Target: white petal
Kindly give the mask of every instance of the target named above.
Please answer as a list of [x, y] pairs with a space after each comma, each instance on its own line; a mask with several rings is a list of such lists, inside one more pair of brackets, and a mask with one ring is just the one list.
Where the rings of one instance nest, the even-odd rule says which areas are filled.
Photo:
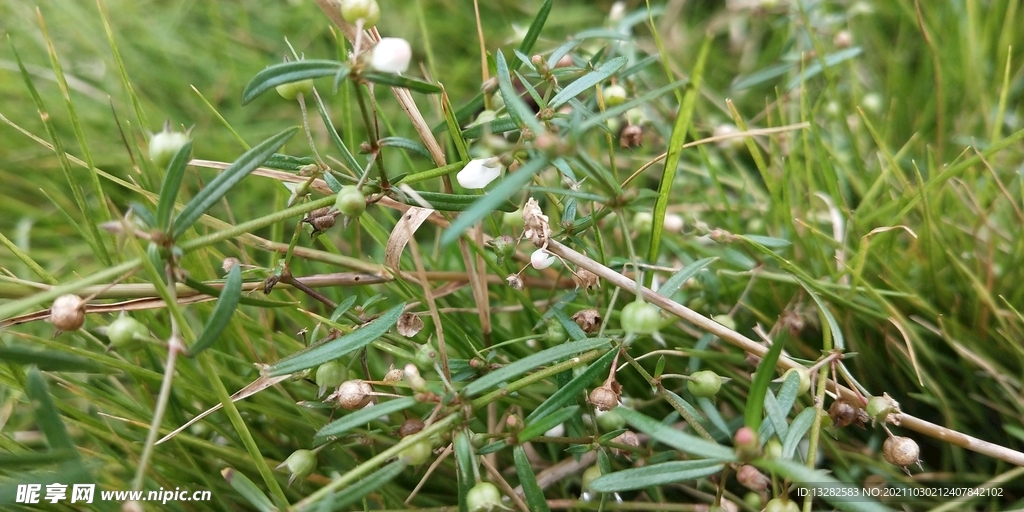
[[382, 38], [373, 49], [370, 66], [377, 71], [393, 73], [402, 73], [406, 71], [409, 65], [411, 58], [411, 46], [406, 40], [399, 38]]
[[531, 254], [531, 264], [535, 269], [540, 270], [550, 267], [556, 260], [556, 258], [543, 249], [539, 249]]
[[470, 161], [456, 176], [458, 182], [463, 188], [472, 189], [481, 189], [485, 187], [500, 175], [502, 167], [498, 158], [488, 158], [486, 159], [475, 159]]

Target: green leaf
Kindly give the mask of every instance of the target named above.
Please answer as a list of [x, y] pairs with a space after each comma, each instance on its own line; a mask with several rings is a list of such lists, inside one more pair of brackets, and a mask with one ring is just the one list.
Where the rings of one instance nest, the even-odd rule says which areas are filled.
[[469, 512], [465, 504], [465, 497], [469, 490], [475, 483], [475, 476], [477, 472], [477, 461], [471, 443], [468, 429], [461, 429], [456, 435], [454, 445], [454, 450], [457, 467], [457, 475], [459, 502], [460, 511], [465, 512]]
[[[679, 164], [685, 140], [692, 124], [692, 119], [696, 103], [699, 96], [704, 69], [711, 46], [712, 37], [706, 36], [699, 52], [696, 63], [690, 74], [690, 82], [687, 86], [679, 107], [668, 145], [668, 150], [663, 174], [659, 183], [658, 194], [654, 207], [653, 216], [653, 222], [648, 253], [648, 261], [657, 261], [664, 228], [664, 218], [666, 214], [668, 205], [672, 200], [674, 181]], [[646, 277], [648, 286], [653, 278], [653, 273], [649, 273]]]
[[563, 406], [576, 403], [576, 396], [601, 375], [607, 375], [611, 364], [617, 351], [613, 349], [590, 365], [586, 370], [574, 378], [566, 385], [561, 387], [525, 418], [526, 423], [536, 422]]
[[[822, 69], [822, 60], [815, 59], [812, 64], [803, 69], [801, 73], [792, 77], [786, 86], [786, 90], [792, 90], [807, 80], [821, 73]], [[845, 61], [852, 59], [863, 53], [863, 47], [852, 47], [835, 52], [824, 57], [823, 61], [828, 68]]]
[[[766, 427], [771, 426], [773, 431], [778, 434], [780, 439], [784, 439], [788, 432], [788, 425], [786, 419], [786, 413], [783, 412], [770, 388], [766, 393], [764, 407], [769, 421], [761, 424], [761, 431], [767, 430]], [[765, 440], [770, 434], [766, 433], [762, 435], [759, 431], [759, 438]]]
[[706, 477], [721, 472], [725, 465], [712, 460], [689, 460], [687, 461], [673, 461], [660, 463], [642, 467], [623, 470], [601, 476], [592, 481], [591, 489], [597, 492], [608, 493], [639, 489], [688, 481]]
[[274, 153], [271, 157], [264, 162], [262, 166], [274, 169], [290, 171], [298, 171], [305, 167], [317, 163], [312, 157], [299, 157], [278, 153]]
[[242, 105], [247, 104], [263, 93], [279, 85], [315, 78], [333, 76], [346, 66], [340, 62], [328, 60], [317, 60], [300, 60], [281, 63], [271, 66], [257, 73], [244, 89], [242, 95]]
[[384, 416], [410, 408], [417, 403], [414, 397], [404, 397], [390, 400], [352, 412], [330, 423], [322, 428], [314, 436], [320, 438], [331, 436], [342, 436], [350, 430], [367, 424], [371, 421]]
[[187, 165], [191, 158], [192, 143], [190, 139], [186, 144], [181, 147], [168, 164], [161, 187], [157, 204], [156, 227], [165, 232], [169, 229], [175, 203]]
[[396, 74], [371, 71], [363, 71], [362, 76], [365, 80], [379, 84], [390, 86], [403, 88], [423, 93], [430, 94], [440, 93], [442, 91], [441, 87], [436, 84], [417, 79]]
[[566, 421], [571, 417], [579, 412], [579, 405], [572, 405], [572, 406], [561, 409], [551, 413], [542, 415], [532, 421], [527, 420], [525, 428], [517, 435], [517, 440], [521, 443], [526, 442], [534, 438], [543, 434], [552, 428]]
[[211, 346], [216, 341], [227, 326], [238, 304], [241, 294], [241, 288], [242, 282], [240, 264], [235, 264], [230, 270], [213, 312], [206, 324], [202, 333], [189, 349], [189, 357], [194, 357]]
[[543, 126], [536, 118], [533, 112], [527, 105], [518, 95], [512, 84], [509, 70], [505, 59], [502, 52], [498, 50], [496, 56], [496, 68], [499, 85], [499, 90], [504, 101], [508, 112], [518, 127], [528, 127], [536, 134], [543, 132]]
[[48, 389], [44, 376], [37, 367], [30, 367], [27, 376], [26, 392], [35, 410], [35, 415], [39, 430], [43, 433], [50, 449], [73, 451], [77, 460], [79, 456], [73, 441], [68, 434], [63, 421]]
[[330, 317], [330, 321], [336, 322], [353, 306], [356, 300], [357, 296], [354, 294], [347, 296], [342, 302], [341, 301], [332, 313]]
[[515, 173], [507, 174], [499, 185], [481, 197], [460, 215], [443, 233], [440, 242], [442, 246], [452, 243], [467, 229], [500, 207], [500, 205], [522, 189], [532, 180], [533, 176], [545, 168], [547, 164], [546, 157], [541, 156], [535, 158], [519, 169]]
[[[451, 194], [435, 192], [415, 191], [419, 196], [430, 205], [430, 208], [443, 211], [464, 211], [468, 209], [480, 199], [481, 196], [465, 194]], [[422, 206], [422, 203], [412, 196], [404, 194], [393, 194], [394, 199], [402, 203], [415, 206]], [[510, 212], [514, 211], [519, 207], [507, 200], [494, 207], [496, 211]]]
[[341, 499], [333, 501], [330, 510], [348, 510], [350, 506], [361, 500], [367, 495], [377, 490], [385, 485], [402, 473], [406, 468], [408, 464], [406, 460], [400, 458], [348, 487], [343, 491], [334, 493], [334, 496], [341, 496]]
[[247, 477], [242, 473], [230, 467], [222, 470], [221, 474], [233, 489], [236, 491], [260, 512], [277, 512], [278, 510], [266, 494]]
[[657, 294], [665, 297], [670, 297], [688, 280], [695, 275], [701, 270], [718, 259], [717, 257], [708, 257], [696, 261], [684, 267], [675, 273], [659, 287]]
[[346, 335], [323, 344], [311, 347], [279, 361], [268, 369], [268, 376], [277, 376], [292, 373], [319, 365], [331, 360], [339, 358], [364, 347], [380, 337], [393, 327], [404, 310], [405, 304], [403, 303], [382, 314], [379, 318]]
[[183, 209], [173, 223], [172, 239], [177, 239], [208, 210], [245, 177], [271, 156], [290, 138], [298, 131], [300, 127], [293, 127], [276, 134], [245, 153], [204, 187]]
[[[824, 494], [823, 499], [839, 510], [847, 512], [888, 512], [891, 510], [878, 502], [862, 495], [859, 488], [839, 481], [832, 477], [824, 471], [811, 469], [792, 461], [777, 459], [768, 460], [764, 459], [759, 459], [750, 463], [756, 467], [780, 475], [793, 482], [804, 484], [805, 487], [812, 487], [828, 490]], [[858, 496], [854, 500], [847, 496]], [[847, 489], [845, 492], [839, 489]]]
[[500, 440], [495, 442], [485, 445], [476, 451], [478, 455], [484, 455], [500, 451], [504, 449], [509, 446], [505, 440]]
[[664, 424], [634, 410], [620, 406], [613, 409], [625, 418], [628, 423], [638, 430], [649, 435], [654, 439], [675, 449], [691, 455], [728, 462], [733, 462], [737, 460], [733, 449], [680, 431], [673, 426]]
[[610, 340], [606, 338], [593, 338], [582, 341], [569, 342], [553, 347], [517, 360], [511, 363], [491, 372], [472, 382], [463, 389], [463, 396], [468, 397], [476, 395], [501, 383], [509, 381], [531, 370], [558, 362], [570, 356], [591, 350], [610, 347]]
[[514, 461], [518, 477], [529, 508], [532, 512], [549, 512], [549, 508], [546, 501], [543, 491], [538, 483], [530, 462], [522, 446], [516, 446], [514, 449]]
[[113, 373], [117, 371], [104, 366], [92, 360], [64, 352], [47, 349], [32, 348], [27, 346], [9, 344], [0, 347], [0, 361], [11, 364], [30, 365], [37, 365], [41, 371], [60, 371], [90, 373]]
[[806, 433], [814, 423], [816, 416], [816, 409], [809, 407], [800, 412], [792, 421], [789, 426], [789, 430], [782, 443], [782, 457], [788, 459], [793, 458], [800, 443]]
[[573, 98], [587, 90], [599, 84], [613, 75], [629, 61], [626, 57], [618, 57], [604, 63], [596, 69], [588, 73], [569, 84], [556, 94], [549, 103], [550, 108], [557, 109]]
[[133, 215], [143, 222], [148, 228], [153, 228], [157, 227], [157, 218], [146, 206], [140, 203], [132, 201], [129, 205]]
[[837, 349], [845, 350], [845, 340], [837, 321], [825, 303], [817, 293], [802, 279], [798, 277], [797, 279], [803, 287], [813, 299], [818, 307], [821, 314], [825, 319], [828, 329], [827, 335], [831, 335], [833, 347]]
[[393, 147], [402, 149], [416, 153], [427, 158], [431, 158], [430, 153], [422, 143], [407, 138], [395, 136], [397, 137], [387, 137], [379, 140], [378, 144], [383, 147]]
[[476, 124], [469, 127], [463, 131], [464, 138], [481, 138], [485, 133], [490, 134], [499, 134], [511, 131], [518, 130], [520, 126], [513, 117], [508, 116], [501, 117], [485, 123]]
[[[553, 0], [545, 0], [538, 12], [519, 46], [518, 51], [524, 54], [529, 55], [541, 32], [547, 20], [553, 4]], [[520, 63], [517, 61], [511, 65], [511, 70], [514, 71], [520, 67]]]
[[758, 243], [769, 248], [781, 248], [791, 246], [791, 241], [783, 239], [758, 235], [751, 235], [739, 235], [739, 238]]
[[763, 407], [768, 388], [776, 369], [775, 367], [784, 345], [784, 337], [777, 337], [757, 368], [749, 390], [745, 411], [745, 425], [756, 432], [758, 431], [762, 420]]

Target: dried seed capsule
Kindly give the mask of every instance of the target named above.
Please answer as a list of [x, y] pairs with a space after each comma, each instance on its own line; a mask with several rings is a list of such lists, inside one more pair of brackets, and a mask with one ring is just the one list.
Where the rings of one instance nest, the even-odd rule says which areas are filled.
[[501, 500], [501, 493], [495, 485], [488, 482], [480, 482], [470, 489], [466, 496], [466, 505], [470, 512], [491, 512], [504, 509]]
[[417, 418], [410, 418], [405, 421], [400, 427], [398, 432], [401, 437], [405, 437], [420, 432], [424, 427], [424, 423]]
[[855, 422], [858, 418], [858, 408], [846, 399], [840, 398], [833, 402], [828, 411], [830, 417], [834, 425], [841, 428], [849, 425]]
[[598, 330], [602, 321], [600, 314], [595, 308], [582, 310], [573, 315], [572, 319], [585, 333], [590, 334]]
[[76, 295], [68, 294], [56, 298], [50, 310], [50, 321], [59, 331], [74, 331], [79, 329], [84, 325], [85, 317], [85, 308], [86, 302]]
[[348, 410], [352, 410], [359, 409], [365, 406], [370, 402], [373, 391], [372, 385], [362, 380], [350, 380], [341, 384], [336, 392], [329, 397], [337, 400], [339, 405]]
[[607, 411], [617, 406], [620, 396], [620, 388], [617, 382], [613, 381], [592, 390], [589, 396], [589, 401], [600, 411]]
[[749, 465], [741, 465], [736, 474], [737, 481], [745, 487], [753, 491], [761, 492], [767, 489], [770, 479], [753, 466]]
[[883, 445], [883, 455], [886, 461], [894, 465], [904, 467], [919, 463], [920, 448], [916, 442], [911, 438], [899, 436], [893, 436], [886, 439]]

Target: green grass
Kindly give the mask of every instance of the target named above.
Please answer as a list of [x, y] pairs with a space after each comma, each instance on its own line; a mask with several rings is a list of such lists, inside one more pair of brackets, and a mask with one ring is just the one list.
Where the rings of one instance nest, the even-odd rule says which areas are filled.
[[[575, 68], [546, 74], [520, 62], [512, 24], [527, 30], [543, 2], [480, 2], [488, 69], [483, 72], [472, 4], [434, 1], [382, 4], [381, 35], [407, 38], [415, 50], [407, 76], [443, 85], [447, 95], [411, 93], [423, 122], [407, 115], [387, 85], [357, 86], [358, 69], [333, 93], [330, 77], [315, 79], [323, 105], [305, 97], [306, 112], [268, 90], [243, 107], [242, 91], [257, 73], [291, 55], [345, 62], [352, 47], [315, 3], [110, 2], [44, 2], [0, 1], [5, 40], [0, 59], [0, 438], [0, 504], [14, 506], [18, 484], [89, 482], [101, 490], [210, 490], [212, 502], [170, 501], [171, 510], [333, 510], [467, 509], [465, 496], [478, 481], [494, 482], [504, 496], [521, 483], [525, 493], [503, 504], [512, 509], [688, 510], [723, 499], [749, 511], [786, 492], [804, 509], [998, 510], [1022, 507], [1024, 331], [1024, 185], [1021, 174], [1024, 65], [1017, 2], [769, 2], [744, 9], [709, 3], [629, 4], [622, 26], [607, 20], [611, 2], [555, 2], [531, 51], [545, 58], [576, 35], [587, 37], [568, 52]], [[798, 482], [835, 485], [996, 486], [1001, 497], [846, 503], [797, 499]], [[501, 98], [517, 124], [543, 137], [534, 144], [495, 134], [477, 140], [451, 136], [456, 114], [479, 94], [483, 78], [493, 79], [489, 107]], [[204, 164], [160, 170], [147, 157], [147, 139], [167, 118], [176, 129], [191, 128], [193, 159], [236, 164], [237, 184]], [[844, 397], [889, 394], [903, 410], [899, 424], [828, 427], [836, 377]], [[371, 380], [379, 405], [359, 411], [334, 409], [317, 394], [316, 367], [336, 359], [351, 378]], [[361, 181], [371, 201], [365, 213], [311, 238], [304, 215], [335, 203], [330, 190]], [[537, 198], [552, 232], [519, 240], [516, 255], [501, 261], [484, 241], [503, 234], [518, 240], [524, 229], [495, 209]], [[514, 166], [482, 196], [453, 179], [467, 146], [473, 159], [495, 155]], [[56, 335], [45, 310], [64, 292], [90, 299], [85, 328]], [[638, 294], [665, 311], [657, 336], [624, 334], [619, 313]], [[261, 142], [305, 123], [277, 152], [305, 159], [273, 175], [248, 169]], [[452, 210], [433, 215], [402, 243], [390, 240], [403, 215], [397, 204], [420, 204], [411, 189]], [[111, 350], [103, 330], [123, 311], [147, 324], [153, 339]], [[922, 469], [893, 467], [881, 456], [886, 433], [913, 438], [920, 445]], [[598, 421], [587, 394], [612, 382], [621, 387], [623, 407]], [[686, 377], [710, 369], [728, 380], [711, 400], [689, 393]], [[567, 111], [535, 114], [514, 96], [517, 69], [543, 105], [553, 99]], [[310, 181], [298, 168], [319, 159], [334, 172], [297, 196], [275, 180]], [[283, 463], [295, 450], [314, 450], [317, 467], [291, 484]], [[777, 378], [797, 365], [815, 370], [815, 398]], [[734, 447], [733, 437], [744, 424], [780, 444], [749, 450]], [[743, 487], [735, 477], [744, 462], [773, 478], [760, 494]], [[626, 87], [628, 108], [609, 106], [588, 79]], [[622, 149], [617, 129], [642, 117], [643, 145]], [[543, 272], [528, 267], [535, 241], [562, 260]], [[392, 327], [403, 306], [426, 324], [408, 337]], [[584, 333], [571, 317], [593, 307], [602, 318], [595, 332]], [[414, 364], [423, 380], [384, 381], [389, 369]], [[225, 258], [241, 262], [241, 292], [225, 284]], [[217, 404], [225, 406], [164, 443], [154, 442]], [[435, 451], [415, 468], [401, 457], [427, 444]], [[595, 463], [604, 473], [586, 493], [580, 477]], [[132, 202], [160, 215], [157, 226], [141, 224]], [[372, 163], [367, 138], [393, 137]], [[266, 388], [234, 403], [228, 396], [255, 382]], [[573, 283], [587, 270], [601, 279], [594, 291]], [[222, 297], [200, 296], [184, 283], [212, 286]], [[639, 447], [622, 444], [621, 428], [639, 434]], [[424, 429], [400, 439], [401, 425], [424, 422]], [[199, 354], [177, 350], [202, 340], [213, 344]], [[525, 266], [522, 291], [505, 283]], [[705, 142], [732, 129], [741, 137]]]

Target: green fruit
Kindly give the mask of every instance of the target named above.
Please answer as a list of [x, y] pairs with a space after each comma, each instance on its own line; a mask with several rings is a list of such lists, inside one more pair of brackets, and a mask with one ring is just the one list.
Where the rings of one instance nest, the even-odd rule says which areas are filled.
[[339, 386], [348, 379], [348, 368], [338, 360], [333, 360], [318, 366], [315, 376], [315, 381], [318, 387], [325, 389], [330, 388], [335, 388]]
[[591, 485], [594, 480], [602, 475], [601, 467], [596, 464], [591, 466], [585, 470], [582, 476], [582, 490], [585, 492], [592, 492]]
[[624, 306], [621, 312], [620, 322], [623, 330], [628, 333], [643, 334], [651, 334], [657, 331], [660, 325], [661, 317], [659, 309], [655, 306], [639, 299]]
[[771, 500], [765, 505], [764, 512], [799, 512], [800, 510], [799, 506], [794, 502], [790, 500], [781, 498], [776, 498]]
[[165, 169], [178, 151], [190, 141], [189, 137], [186, 133], [173, 131], [170, 129], [170, 125], [168, 122], [163, 131], [154, 135], [150, 138], [148, 148], [151, 161], [160, 169]]
[[312, 78], [298, 81], [287, 83], [276, 86], [276, 90], [281, 97], [288, 100], [295, 100], [300, 93], [307, 98], [312, 93], [314, 85]]
[[363, 29], [373, 28], [379, 20], [380, 16], [380, 11], [378, 3], [374, 0], [342, 0], [340, 7], [341, 14], [346, 21], [352, 24], [356, 24], [359, 20], [363, 20]]
[[436, 349], [429, 343], [424, 344], [419, 346], [416, 351], [415, 358], [416, 365], [420, 368], [427, 369], [433, 368], [434, 363], [438, 361], [438, 354]]
[[128, 316], [122, 316], [117, 319], [107, 327], [107, 336], [112, 344], [116, 347], [124, 347], [140, 339], [143, 339], [149, 335], [148, 329], [143, 323]]
[[687, 383], [687, 388], [694, 396], [704, 398], [710, 398], [717, 394], [721, 386], [721, 377], [715, 372], [708, 370], [693, 372]]
[[653, 223], [653, 216], [650, 212], [642, 211], [634, 214], [632, 218], [632, 230], [638, 234], [647, 234], [652, 231]]
[[338, 210], [344, 215], [349, 218], [357, 218], [365, 211], [366, 207], [365, 198], [360, 190], [355, 186], [343, 186], [337, 195], [334, 208]]
[[467, 492], [466, 503], [467, 509], [471, 512], [492, 512], [504, 508], [501, 502], [501, 494], [496, 486], [488, 482], [479, 482]]
[[554, 320], [547, 322], [547, 329], [544, 336], [544, 340], [550, 344], [554, 345], [563, 343], [568, 340], [568, 335], [563, 325], [557, 320]]
[[799, 375], [798, 395], [803, 395], [809, 390], [811, 382], [811, 377], [809, 372], [803, 368], [790, 368], [784, 373], [783, 378], [784, 383], [788, 379], [791, 374], [795, 372]]
[[764, 448], [764, 453], [765, 457], [770, 459], [781, 458], [783, 454], [783, 450], [782, 445], [778, 440], [773, 438], [766, 442]]
[[424, 439], [412, 444], [399, 452], [399, 458], [403, 458], [408, 459], [409, 465], [418, 466], [424, 463], [432, 457], [433, 449], [430, 441]]
[[893, 400], [885, 396], [874, 396], [869, 399], [866, 407], [866, 411], [869, 417], [874, 421], [878, 421], [885, 422], [886, 417], [890, 414], [896, 411], [896, 409], [893, 404]]
[[609, 432], [620, 429], [625, 427], [627, 421], [622, 416], [613, 410], [609, 410], [598, 414], [596, 418], [597, 423], [601, 430], [605, 432]]
[[602, 91], [606, 107], [615, 107], [625, 102], [627, 98], [627, 92], [623, 86], [617, 84], [606, 87]]
[[316, 456], [311, 450], [300, 449], [292, 453], [278, 468], [287, 467], [290, 473], [289, 482], [290, 486], [294, 480], [303, 480], [311, 474], [316, 466]]

